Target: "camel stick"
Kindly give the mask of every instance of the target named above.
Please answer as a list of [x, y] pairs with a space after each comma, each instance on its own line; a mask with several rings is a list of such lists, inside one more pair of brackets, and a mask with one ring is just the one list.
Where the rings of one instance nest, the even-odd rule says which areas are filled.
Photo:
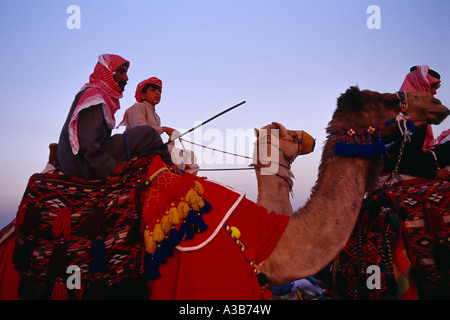
[[172, 142], [193, 131], [206, 124], [224, 114], [240, 106], [245, 103], [247, 101], [243, 101], [223, 111], [204, 121], [200, 124], [179, 135], [160, 146], [149, 151], [148, 154], [152, 154], [153, 153]]

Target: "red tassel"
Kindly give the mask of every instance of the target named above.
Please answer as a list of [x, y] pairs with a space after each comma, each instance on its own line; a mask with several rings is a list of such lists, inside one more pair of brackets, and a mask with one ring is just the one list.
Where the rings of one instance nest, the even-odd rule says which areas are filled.
[[54, 236], [58, 238], [63, 236], [66, 241], [69, 241], [71, 236], [71, 213], [70, 209], [66, 208], [63, 208], [58, 212], [56, 217], [53, 223], [52, 230]]
[[53, 249], [49, 264], [50, 264], [49, 275], [53, 277], [60, 277], [66, 272], [68, 261], [67, 250], [68, 252], [68, 243], [61, 239], [55, 244]]
[[36, 207], [32, 206], [34, 207], [29, 207], [25, 209], [25, 212], [21, 211], [20, 214], [22, 215], [20, 218], [22, 221], [18, 229], [20, 234], [25, 238], [33, 234], [36, 235], [39, 231], [40, 228], [41, 210], [39, 207]]
[[440, 238], [445, 235], [447, 227], [443, 220], [443, 219], [439, 212], [431, 205], [427, 203], [424, 203], [425, 210], [424, 211], [425, 224], [426, 228], [426, 232], [434, 236], [434, 235]]
[[90, 284], [89, 293], [89, 299], [97, 300], [100, 299], [104, 299], [105, 297], [105, 282], [102, 274], [96, 273]]
[[29, 272], [27, 273], [22, 275], [19, 281], [18, 290], [18, 296], [20, 299], [27, 300], [37, 299], [37, 294], [38, 288], [37, 279]]
[[52, 292], [51, 299], [54, 300], [69, 300], [69, 298], [66, 284], [62, 278], [60, 277], [58, 277], [55, 282]]

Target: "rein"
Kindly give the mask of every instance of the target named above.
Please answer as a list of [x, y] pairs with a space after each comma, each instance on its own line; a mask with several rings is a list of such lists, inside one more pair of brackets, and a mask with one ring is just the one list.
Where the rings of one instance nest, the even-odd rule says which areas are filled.
[[[288, 164], [277, 162], [270, 160], [270, 164], [266, 165], [260, 163], [256, 163], [249, 164], [249, 167], [245, 168], [219, 168], [203, 169], [199, 169], [199, 171], [232, 171], [255, 170], [260, 170], [269, 167], [274, 164], [275, 164], [288, 170], [287, 176], [282, 175], [277, 172], [273, 175], [277, 176], [285, 181], [288, 186], [289, 190], [292, 196], [293, 182], [291, 178], [295, 176], [291, 173], [291, 168], [289, 160], [287, 159], [283, 150], [279, 146], [277, 148], [282, 155], [284, 159]], [[219, 152], [237, 157], [240, 157], [253, 160], [255, 158], [251, 157], [237, 154], [213, 148], [190, 141], [183, 139], [179, 140], [207, 149], [217, 152]], [[302, 141], [302, 137], [299, 137], [297, 131], [295, 136], [292, 140], [283, 138], [278, 138], [281, 140], [292, 142], [297, 144], [298, 148], [297, 154], [300, 154]], [[260, 145], [258, 140], [257, 146], [259, 149]], [[264, 144], [269, 146], [269, 143]]]

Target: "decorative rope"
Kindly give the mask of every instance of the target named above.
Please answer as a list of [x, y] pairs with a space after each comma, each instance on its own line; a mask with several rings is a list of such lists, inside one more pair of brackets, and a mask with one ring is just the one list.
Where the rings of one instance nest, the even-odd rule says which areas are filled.
[[250, 266], [252, 270], [257, 277], [259, 284], [261, 287], [261, 294], [264, 299], [269, 300], [272, 296], [272, 292], [267, 288], [269, 287], [266, 275], [258, 270], [254, 261], [256, 255], [255, 251], [250, 248], [248, 248], [243, 244], [241, 240], [239, 240], [241, 234], [238, 228], [234, 227], [231, 227], [226, 224], [223, 225], [225, 229], [230, 235], [233, 240], [239, 248], [240, 251], [244, 253], [244, 255]]

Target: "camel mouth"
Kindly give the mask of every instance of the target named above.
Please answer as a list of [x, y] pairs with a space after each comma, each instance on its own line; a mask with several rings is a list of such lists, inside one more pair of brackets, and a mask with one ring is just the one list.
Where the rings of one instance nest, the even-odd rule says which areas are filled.
[[302, 146], [301, 150], [300, 155], [308, 154], [314, 151], [316, 142], [314, 138], [311, 135], [304, 131], [302, 131], [302, 143], [301, 141]]
[[446, 119], [449, 114], [450, 114], [450, 110], [448, 108], [444, 107], [439, 110], [428, 111], [428, 114], [427, 119], [430, 124], [439, 124]]

